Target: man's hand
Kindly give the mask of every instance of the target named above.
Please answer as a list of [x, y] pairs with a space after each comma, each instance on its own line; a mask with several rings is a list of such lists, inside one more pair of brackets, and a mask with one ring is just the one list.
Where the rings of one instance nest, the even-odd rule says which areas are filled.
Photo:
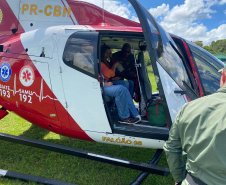
[[113, 83], [111, 82], [104, 82], [104, 87], [108, 87], [113, 85]]
[[114, 70], [115, 72], [116, 68], [121, 64], [118, 62], [117, 62], [112, 66], [112, 70]]

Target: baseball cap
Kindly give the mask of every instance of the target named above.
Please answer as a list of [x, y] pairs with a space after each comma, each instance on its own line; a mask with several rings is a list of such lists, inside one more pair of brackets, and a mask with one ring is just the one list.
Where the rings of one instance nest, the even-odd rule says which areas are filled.
[[226, 64], [223, 65], [225, 66], [221, 69], [217, 71], [219, 72], [222, 72], [225, 68], [226, 70]]

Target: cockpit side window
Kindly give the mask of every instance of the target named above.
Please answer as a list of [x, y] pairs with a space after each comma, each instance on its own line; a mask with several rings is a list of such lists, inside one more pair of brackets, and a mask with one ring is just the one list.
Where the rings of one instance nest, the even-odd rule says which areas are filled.
[[192, 52], [193, 57], [198, 69], [199, 75], [201, 79], [203, 86], [205, 94], [205, 95], [209, 95], [216, 92], [220, 87], [220, 82], [221, 74], [217, 71], [222, 68], [214, 59], [208, 56], [208, 55], [201, 51], [196, 49], [194, 46], [190, 45], [189, 46]]
[[[177, 84], [181, 88], [185, 90], [187, 89], [184, 85], [184, 81], [192, 89], [192, 85], [187, 71], [186, 72], [186, 68], [182, 59], [178, 54], [176, 50], [177, 50], [177, 46], [169, 35], [169, 34], [164, 31], [161, 26], [156, 23], [154, 19], [147, 10], [144, 9], [143, 13], [144, 13], [147, 22], [149, 27], [150, 33], [148, 34], [152, 37], [153, 47], [155, 47], [156, 52], [157, 56], [157, 61], [162, 67], [170, 76]], [[155, 55], [152, 53], [150, 53], [150, 56]], [[154, 58], [151, 58], [151, 60], [154, 60]]]
[[72, 34], [67, 41], [63, 55], [63, 60], [65, 64], [77, 70], [86, 74], [94, 77], [96, 73], [95, 72], [95, 66], [97, 58], [96, 54], [97, 52], [97, 35], [96, 33], [86, 32], [77, 32], [73, 34]]

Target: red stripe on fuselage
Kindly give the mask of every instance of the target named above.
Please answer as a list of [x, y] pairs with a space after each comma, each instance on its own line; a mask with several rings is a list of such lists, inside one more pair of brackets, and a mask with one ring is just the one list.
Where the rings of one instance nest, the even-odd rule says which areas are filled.
[[112, 26], [123, 26], [140, 27], [140, 24], [136, 22], [129, 20], [113, 14], [106, 11], [104, 11], [104, 18], [103, 15], [103, 9], [97, 6], [86, 2], [76, 1], [66, 0], [72, 11], [79, 25], [100, 25], [104, 23], [106, 23]]
[[[66, 135], [70, 137], [93, 141], [81, 128], [74, 120], [71, 116], [59, 101], [52, 91], [48, 86], [44, 79], [42, 82], [42, 77], [40, 73], [37, 69], [32, 61], [25, 51], [20, 38], [20, 34], [16, 34], [16, 35], [5, 42], [6, 48], [3, 48], [5, 52], [7, 48], [10, 44], [10, 48], [8, 53], [4, 52], [1, 54], [0, 65], [6, 62], [11, 66], [12, 73], [10, 79], [6, 82], [0, 81], [1, 87], [6, 88], [6, 91], [9, 91], [10, 95], [9, 97], [5, 96], [0, 96], [0, 104], [8, 110], [14, 112], [32, 123], [49, 130], [57, 133]], [[34, 70], [35, 80], [31, 86], [27, 87], [22, 84], [19, 79], [20, 71], [24, 66], [30, 66]], [[74, 129], [71, 129], [69, 119], [74, 121], [73, 124]], [[28, 101], [33, 102], [29, 103]]]
[[[4, 42], [9, 39], [9, 38], [13, 36], [12, 31], [12, 29], [18, 29], [17, 32], [18, 33], [24, 33], [24, 30], [20, 24], [19, 21], [13, 12], [11, 8], [7, 2], [5, 1], [7, 0], [1, 0], [1, 3], [0, 8], [2, 12], [2, 20], [0, 24], [0, 43]], [[19, 10], [19, 7], [18, 8]]]
[[[70, 16], [70, 17], [74, 25], [76, 25], [71, 15]], [[64, 6], [65, 7], [66, 7], [64, 2], [62, 1], [64, 0], [61, 0], [61, 1]]]

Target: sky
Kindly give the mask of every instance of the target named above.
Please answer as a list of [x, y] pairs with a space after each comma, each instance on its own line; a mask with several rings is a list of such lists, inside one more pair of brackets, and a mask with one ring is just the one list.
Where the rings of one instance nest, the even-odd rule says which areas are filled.
[[[155, 18], [160, 25], [167, 31], [191, 41], [203, 41], [203, 45], [210, 45], [212, 41], [226, 39], [226, 0], [138, 0]], [[104, 8], [108, 11], [115, 14], [131, 20], [139, 22], [136, 14], [133, 8], [127, 0], [82, 0], [84, 1], [92, 3]]]

